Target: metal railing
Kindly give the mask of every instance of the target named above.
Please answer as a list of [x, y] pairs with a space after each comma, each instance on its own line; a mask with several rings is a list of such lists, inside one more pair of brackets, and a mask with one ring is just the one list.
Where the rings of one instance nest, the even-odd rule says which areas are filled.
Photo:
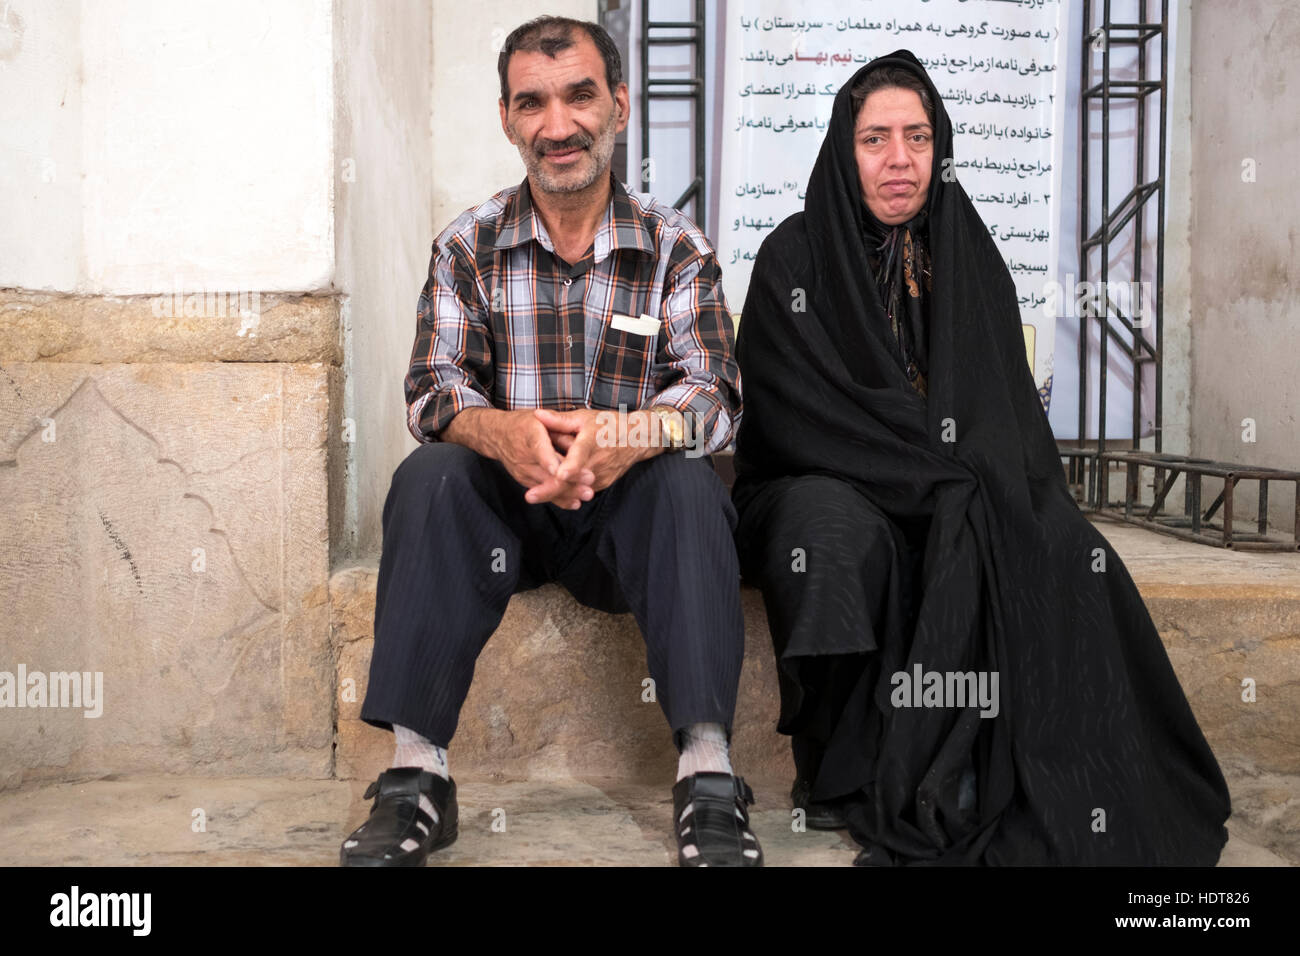
[[[651, 156], [650, 135], [651, 100], [686, 99], [692, 102], [692, 125], [694, 137], [694, 171], [692, 180], [672, 205], [681, 211], [692, 199], [695, 204], [691, 214], [694, 220], [703, 224], [707, 214], [705, 186], [706, 166], [705, 104], [706, 100], [706, 6], [704, 0], [694, 0], [694, 20], [675, 21], [650, 19], [652, 0], [642, 0], [640, 58], [642, 83], [640, 108], [642, 170]], [[653, 77], [650, 73], [650, 48], [656, 46], [691, 46], [693, 73], [690, 77]]]

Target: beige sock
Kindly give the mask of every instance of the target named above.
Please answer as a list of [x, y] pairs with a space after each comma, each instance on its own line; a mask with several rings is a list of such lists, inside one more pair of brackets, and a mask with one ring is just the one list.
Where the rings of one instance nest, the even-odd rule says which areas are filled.
[[[699, 772], [732, 772], [725, 729], [721, 723], [699, 723], [687, 726], [683, 731], [684, 745], [679, 757], [677, 781]], [[687, 858], [692, 858], [698, 854], [697, 847], [689, 845], [682, 851]], [[684, 818], [693, 809], [689, 802], [682, 812]]]
[[725, 729], [721, 723], [696, 723], [683, 729], [684, 745], [679, 757], [677, 781], [698, 772], [732, 772]]
[[[418, 767], [449, 779], [446, 750], [430, 741], [415, 731], [399, 725], [393, 725], [397, 746], [391, 767]], [[436, 825], [439, 819], [439, 814], [427, 796], [421, 794], [419, 804], [421, 809], [430, 815]], [[403, 842], [401, 849], [406, 852], [419, 846], [418, 841], [409, 838]]]

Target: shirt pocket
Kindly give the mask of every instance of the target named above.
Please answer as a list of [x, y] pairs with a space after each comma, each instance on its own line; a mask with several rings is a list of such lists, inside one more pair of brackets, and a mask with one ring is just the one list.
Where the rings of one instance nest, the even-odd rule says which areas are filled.
[[649, 381], [660, 334], [642, 335], [615, 328], [611, 325], [607, 328], [593, 370], [593, 384], [590, 407], [615, 409], [622, 403], [632, 410], [639, 407], [644, 392]]

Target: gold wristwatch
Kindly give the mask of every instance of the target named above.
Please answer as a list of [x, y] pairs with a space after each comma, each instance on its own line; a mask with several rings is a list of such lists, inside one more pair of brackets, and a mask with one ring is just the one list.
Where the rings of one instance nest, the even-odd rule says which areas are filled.
[[682, 413], [675, 407], [659, 405], [648, 410], [660, 420], [661, 446], [671, 451], [681, 450], [685, 447], [684, 422]]

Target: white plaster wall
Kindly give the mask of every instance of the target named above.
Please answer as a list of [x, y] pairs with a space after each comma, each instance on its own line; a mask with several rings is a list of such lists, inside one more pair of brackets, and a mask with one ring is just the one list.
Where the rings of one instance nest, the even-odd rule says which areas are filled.
[[[5, 66], [5, 174], [18, 173], [6, 191], [6, 206], [12, 192], [23, 215], [5, 216], [0, 225], [0, 286], [87, 293], [132, 294], [171, 290], [178, 276], [186, 288], [308, 291], [326, 287], [333, 273], [332, 158], [333, 114], [331, 0], [186, 0], [91, 0], [81, 3], [12, 0], [8, 16], [24, 21], [24, 35]], [[49, 154], [58, 169], [57, 189], [32, 182], [30, 166]], [[71, 184], [77, 184], [79, 217], [69, 208]], [[15, 40], [0, 29], [0, 57]]]
[[80, 3], [76, 0], [13, 0], [0, 4], [0, 210], [0, 287], [25, 287], [43, 289], [73, 289], [82, 271], [81, 119]]
[[428, 0], [378, 4], [370, 0], [336, 0], [334, 5], [337, 91], [336, 170], [337, 287], [346, 294], [343, 304], [345, 347], [345, 392], [342, 416], [354, 421], [354, 442], [345, 445], [343, 539], [336, 543], [336, 560], [379, 553], [382, 508], [393, 470], [414, 444], [406, 428], [402, 384], [415, 332], [417, 299], [426, 277], [431, 236], [432, 193], [435, 180], [430, 119], [434, 86], [432, 60], [432, 8]]
[[[1165, 229], [1165, 261], [1163, 295], [1163, 355], [1162, 452], [1172, 454], [1190, 455], [1191, 351], [1191, 215], [1192, 211], [1191, 96], [1191, 56], [1189, 0], [1176, 0], [1170, 5], [1173, 58], [1169, 70], [1169, 99], [1166, 134], [1168, 141]], [[1143, 439], [1142, 448], [1154, 450], [1154, 437]]]
[[435, 171], [433, 216], [436, 233], [467, 207], [475, 205], [506, 186], [522, 182], [526, 172], [517, 150], [509, 143], [501, 129], [498, 109], [499, 83], [496, 65], [498, 53], [508, 33], [527, 20], [545, 14], [596, 21], [599, 13], [597, 0], [554, 0], [543, 5], [527, 0], [479, 0], [473, 4], [460, 0], [433, 0], [433, 42], [435, 77], [432, 125]]
[[[1300, 5], [1290, 0], [1220, 0], [1192, 5], [1192, 47], [1191, 404], [1191, 447], [1195, 455], [1249, 464], [1300, 469], [1300, 351], [1300, 303], [1295, 295], [1300, 276], [1300, 193], [1295, 189], [1295, 157], [1300, 151], [1300, 63], [1294, 55], [1300, 44]], [[1270, 521], [1290, 523], [1293, 502], [1281, 500], [1283, 488], [1272, 490]], [[1255, 421], [1256, 442], [1243, 442], [1243, 419]], [[1253, 514], [1252, 494], [1238, 501], [1238, 518]], [[1255, 181], [1243, 181], [1243, 162], [1254, 161]]]

